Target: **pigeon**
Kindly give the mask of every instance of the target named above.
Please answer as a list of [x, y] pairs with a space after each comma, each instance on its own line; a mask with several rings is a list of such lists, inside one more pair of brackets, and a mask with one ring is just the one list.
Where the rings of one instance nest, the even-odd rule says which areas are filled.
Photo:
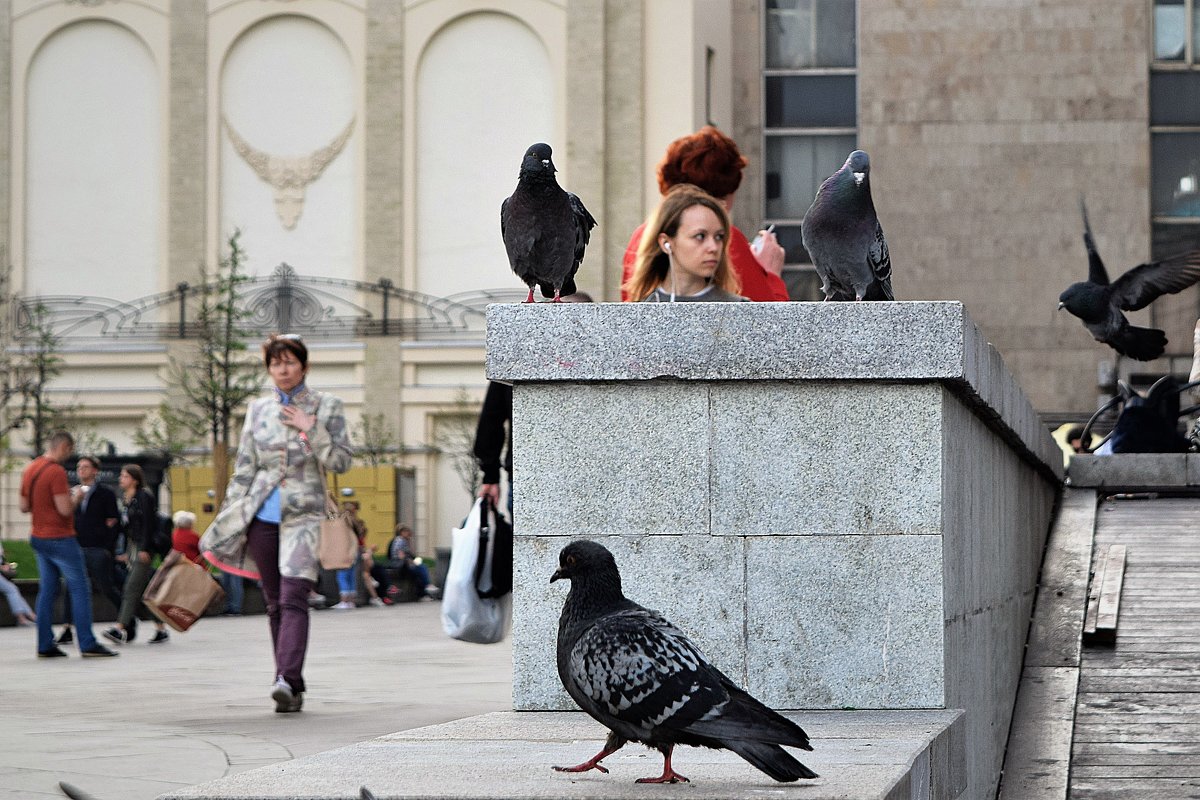
[[826, 301], [895, 300], [891, 283], [891, 262], [884, 234], [877, 218], [870, 191], [870, 163], [867, 153], [857, 150], [851, 153], [841, 168], [823, 182], [802, 222], [802, 241], [821, 280]]
[[501, 232], [512, 271], [530, 288], [526, 303], [534, 302], [534, 286], [540, 286], [543, 296], [561, 303], [560, 296], [576, 293], [574, 279], [596, 221], [577, 196], [562, 189], [556, 181], [551, 147], [543, 142], [529, 147], [523, 158], [516, 190], [501, 204]]
[[731, 750], [774, 779], [784, 783], [818, 776], [779, 745], [812, 750], [807, 734], [799, 726], [756, 700], [710, 663], [684, 633], [659, 614], [643, 607], [623, 596], [620, 575], [612, 554], [599, 543], [580, 539], [564, 547], [551, 582], [568, 578], [572, 583], [560, 618], [557, 646], [557, 671], [568, 693], [584, 711], [611, 730], [601, 751], [589, 760], [573, 767], [553, 767], [561, 772], [609, 771], [599, 762], [632, 740], [658, 750], [665, 757], [662, 776], [638, 779], [637, 783], [672, 783], [689, 780], [671, 767], [672, 748], [679, 744]]
[[1130, 269], [1111, 283], [1093, 238], [1083, 198], [1080, 203], [1084, 226], [1083, 237], [1089, 260], [1088, 280], [1073, 284], [1060, 294], [1058, 306], [1082, 320], [1084, 326], [1097, 341], [1107, 344], [1120, 354], [1140, 361], [1149, 361], [1163, 355], [1168, 338], [1162, 330], [1132, 326], [1121, 312], [1142, 309], [1163, 294], [1179, 292], [1200, 280], [1200, 250], [1194, 250], [1165, 260], [1141, 264]]

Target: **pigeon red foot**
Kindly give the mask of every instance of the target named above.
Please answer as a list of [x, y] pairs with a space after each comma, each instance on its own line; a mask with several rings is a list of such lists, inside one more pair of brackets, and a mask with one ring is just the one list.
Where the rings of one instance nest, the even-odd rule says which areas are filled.
[[641, 784], [653, 784], [686, 782], [690, 782], [688, 778], [674, 771], [671, 765], [671, 757], [673, 746], [669, 746], [663, 751], [664, 761], [663, 775], [656, 777], [639, 778], [635, 782]]

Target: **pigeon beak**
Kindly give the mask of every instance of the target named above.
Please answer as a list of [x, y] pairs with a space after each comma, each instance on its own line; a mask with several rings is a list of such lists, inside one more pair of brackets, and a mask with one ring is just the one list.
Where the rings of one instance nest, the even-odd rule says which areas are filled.
[[864, 180], [866, 176], [866, 172], [852, 172], [856, 185], [861, 185]]
[[550, 579], [550, 584], [558, 580], [568, 578], [568, 575], [564, 573], [563, 569], [560, 568], [554, 572]]
[[549, 159], [544, 159], [540, 161], [544, 168], [545, 167], [550, 167], [551, 163]]
[[1065, 308], [1065, 303], [1060, 301], [1058, 304], [1057, 309], [1061, 311]]

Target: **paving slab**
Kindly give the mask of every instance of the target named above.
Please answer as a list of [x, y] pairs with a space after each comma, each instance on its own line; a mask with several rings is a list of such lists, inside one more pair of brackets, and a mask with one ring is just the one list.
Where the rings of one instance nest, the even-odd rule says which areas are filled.
[[[786, 714], [809, 732], [815, 751], [791, 751], [822, 777], [789, 784], [776, 783], [730, 752], [687, 747], [676, 750], [672, 765], [692, 782], [674, 785], [638, 785], [635, 778], [659, 775], [663, 761], [657, 752], [633, 744], [604, 759], [610, 773], [557, 774], [550, 766], [581, 763], [600, 751], [606, 730], [581, 712], [500, 712], [398, 733], [313, 756], [242, 773], [207, 784], [167, 794], [160, 800], [359, 800], [363, 786], [381, 800], [407, 798], [430, 800], [477, 798], [688, 798], [694, 800], [745, 798], [800, 798], [816, 800], [930, 797], [931, 752], [961, 717], [961, 711], [794, 712]], [[926, 787], [925, 791], [910, 795], [912, 786]]]
[[508, 641], [486, 647], [452, 640], [441, 629], [440, 604], [426, 601], [383, 608], [314, 611], [306, 675], [310, 687], [302, 714], [275, 714], [268, 694], [273, 671], [265, 616], [206, 618], [187, 634], [172, 633], [170, 643], [150, 646], [141, 641], [123, 647], [119, 658], [81, 660], [75, 646], [66, 647], [69, 659], [37, 660], [34, 628], [0, 628], [0, 799], [63, 798], [58, 782], [72, 783], [98, 800], [151, 800], [166, 792], [400, 731], [511, 707], [511, 647]]

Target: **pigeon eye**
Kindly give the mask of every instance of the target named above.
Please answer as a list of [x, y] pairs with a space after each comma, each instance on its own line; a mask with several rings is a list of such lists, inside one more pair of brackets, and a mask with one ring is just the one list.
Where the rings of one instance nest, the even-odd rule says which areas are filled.
[[564, 565], [568, 567], [574, 567], [576, 563], [576, 560], [574, 556], [567, 556], [564, 560]]

